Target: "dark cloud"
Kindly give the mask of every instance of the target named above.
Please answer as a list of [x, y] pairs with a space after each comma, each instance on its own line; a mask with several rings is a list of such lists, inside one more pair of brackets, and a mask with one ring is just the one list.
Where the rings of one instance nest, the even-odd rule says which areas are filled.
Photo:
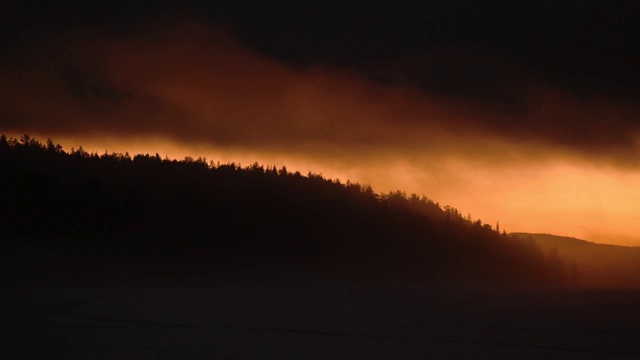
[[[160, 135], [176, 141], [282, 152], [299, 152], [315, 157], [320, 149], [330, 148], [339, 153], [392, 153], [402, 157], [438, 156], [443, 154], [483, 158], [501, 150], [489, 145], [496, 142], [512, 143], [513, 150], [533, 159], [560, 152], [571, 153], [584, 159], [637, 167], [638, 106], [610, 96], [582, 98], [574, 93], [554, 87], [530, 73], [515, 60], [504, 54], [463, 47], [442, 49], [357, 71], [319, 65], [296, 68], [257, 53], [223, 32], [211, 29], [203, 19], [163, 19], [129, 34], [72, 34], [51, 36], [47, 45], [16, 54], [3, 65], [1, 130], [65, 135], [108, 134], [125, 137]], [[538, 144], [538, 151], [532, 152], [520, 143]]]

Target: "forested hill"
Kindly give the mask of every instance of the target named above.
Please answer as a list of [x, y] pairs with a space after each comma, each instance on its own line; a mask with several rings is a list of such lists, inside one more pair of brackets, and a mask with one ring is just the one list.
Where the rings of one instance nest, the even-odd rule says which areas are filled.
[[536, 245], [499, 232], [478, 221], [463, 218], [456, 209], [441, 206], [426, 198], [400, 193], [376, 194], [367, 186], [330, 180], [314, 174], [304, 175], [257, 164], [243, 167], [233, 164], [215, 164], [204, 159], [167, 160], [157, 155], [90, 154], [80, 149], [67, 152], [49, 140], [45, 145], [27, 136], [17, 139], [1, 136], [0, 141], [0, 238], [3, 247], [1, 280], [3, 284], [123, 284], [157, 280], [220, 282], [324, 282], [457, 283], [520, 286], [557, 286], [572, 280], [561, 258], [547, 255]]

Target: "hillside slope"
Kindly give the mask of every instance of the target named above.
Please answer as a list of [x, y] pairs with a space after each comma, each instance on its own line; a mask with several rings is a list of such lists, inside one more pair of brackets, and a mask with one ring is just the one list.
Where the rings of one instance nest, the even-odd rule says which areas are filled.
[[19, 140], [2, 136], [0, 140], [0, 212], [0, 238], [3, 246], [2, 281], [9, 284], [39, 283], [125, 284], [146, 279], [182, 282], [198, 278], [208, 282], [346, 281], [408, 283], [453, 283], [519, 286], [560, 286], [570, 281], [562, 259], [547, 256], [539, 247], [497, 232], [488, 225], [463, 219], [457, 210], [437, 204], [425, 197], [407, 196], [402, 193], [376, 194], [369, 187], [325, 179], [321, 175], [292, 173], [287, 170], [253, 164], [244, 168], [234, 164], [215, 164], [204, 159], [164, 160], [157, 155], [89, 154], [79, 148], [68, 153], [51, 141], [44, 145], [26, 135]]

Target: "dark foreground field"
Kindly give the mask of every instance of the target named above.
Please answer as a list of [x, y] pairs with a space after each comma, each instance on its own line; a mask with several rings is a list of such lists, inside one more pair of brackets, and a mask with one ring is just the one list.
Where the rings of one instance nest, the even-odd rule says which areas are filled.
[[251, 359], [287, 358], [292, 359], [325, 359], [348, 358], [371, 359], [476, 358], [483, 359], [633, 359], [640, 358], [640, 293], [618, 292], [570, 292], [455, 290], [350, 286], [336, 287], [252, 287], [189, 288], [35, 289], [5, 289], [1, 291], [0, 359]]

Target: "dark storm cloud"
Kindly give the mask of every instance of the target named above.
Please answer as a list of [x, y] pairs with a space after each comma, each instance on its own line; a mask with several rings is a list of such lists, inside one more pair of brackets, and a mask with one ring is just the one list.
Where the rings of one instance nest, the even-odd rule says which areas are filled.
[[[504, 151], [506, 144], [515, 158], [539, 158], [556, 154], [637, 167], [639, 107], [629, 100], [629, 85], [623, 83], [618, 92], [602, 92], [594, 85], [608, 83], [581, 78], [585, 88], [571, 89], [556, 71], [540, 73], [540, 63], [531, 64], [532, 39], [539, 35], [557, 55], [556, 67], [571, 66], [565, 61], [580, 52], [585, 54], [574, 63], [576, 69], [601, 61], [591, 74], [609, 74], [620, 62], [606, 62], [607, 55], [592, 55], [580, 41], [570, 46], [577, 32], [570, 30], [548, 40], [569, 10], [553, 7], [560, 15], [550, 13], [547, 26], [531, 27], [544, 17], [546, 7], [535, 8], [528, 22], [518, 25], [518, 16], [492, 23], [472, 15], [490, 14], [496, 7], [477, 9], [463, 2], [455, 6], [435, 6], [429, 16], [418, 13], [415, 17], [334, 15], [329, 23], [308, 16], [238, 19], [239, 12], [228, 11], [218, 16], [208, 7], [196, 21], [192, 11], [166, 13], [161, 6], [154, 9], [164, 15], [150, 22], [134, 11], [128, 16], [107, 15], [95, 26], [74, 23], [48, 25], [58, 31], [12, 48], [14, 53], [3, 57], [0, 131], [72, 136], [109, 135], [124, 137], [164, 136], [177, 142], [284, 152], [299, 152], [316, 157], [319, 151], [353, 154], [383, 153], [412, 158], [446, 156], [488, 158]], [[622, 46], [613, 49], [617, 58], [628, 61]], [[113, 27], [112, 19], [122, 19], [122, 27]], [[80, 7], [81, 11], [100, 17], [98, 12]], [[495, 35], [486, 39], [476, 39], [477, 33]], [[546, 59], [549, 49], [543, 48], [538, 56]], [[588, 31], [599, 30], [601, 25], [589, 24]], [[213, 22], [225, 28], [224, 33], [212, 27]], [[603, 48], [599, 37], [593, 46]], [[576, 22], [584, 25], [585, 15]], [[593, 15], [591, 7], [583, 11]]]

